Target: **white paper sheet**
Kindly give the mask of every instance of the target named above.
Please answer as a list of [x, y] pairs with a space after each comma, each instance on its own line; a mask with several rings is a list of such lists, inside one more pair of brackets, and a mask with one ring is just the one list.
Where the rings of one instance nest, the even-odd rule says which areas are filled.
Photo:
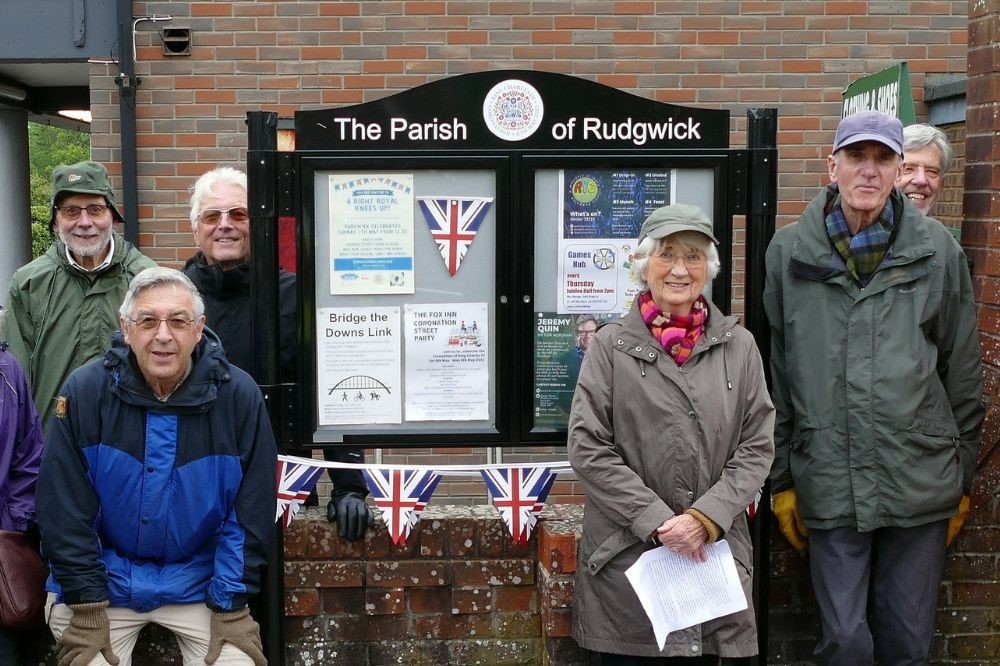
[[720, 541], [705, 547], [709, 559], [702, 564], [662, 546], [646, 552], [625, 572], [652, 624], [657, 642], [662, 651], [668, 633], [743, 610], [748, 607], [728, 543]]

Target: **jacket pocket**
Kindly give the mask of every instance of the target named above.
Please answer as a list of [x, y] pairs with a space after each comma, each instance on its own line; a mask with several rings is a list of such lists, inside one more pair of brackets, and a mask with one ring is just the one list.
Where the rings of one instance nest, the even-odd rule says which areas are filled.
[[585, 558], [587, 569], [591, 575], [596, 575], [612, 559], [632, 545], [638, 543], [638, 539], [628, 528], [621, 528], [612, 534], [596, 547], [592, 553]]

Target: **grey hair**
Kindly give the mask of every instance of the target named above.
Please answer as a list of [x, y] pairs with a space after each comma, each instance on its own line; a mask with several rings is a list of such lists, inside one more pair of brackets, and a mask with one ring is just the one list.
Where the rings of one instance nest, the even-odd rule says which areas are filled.
[[157, 266], [145, 269], [136, 275], [131, 281], [119, 311], [122, 318], [130, 318], [134, 307], [135, 301], [142, 292], [155, 287], [168, 285], [186, 289], [192, 297], [195, 319], [203, 317], [205, 310], [204, 302], [198, 290], [189, 278], [179, 270]]
[[246, 174], [242, 171], [231, 167], [219, 167], [203, 174], [191, 187], [192, 195], [190, 199], [190, 219], [192, 226], [192, 230], [197, 230], [197, 221], [203, 207], [204, 200], [215, 193], [215, 188], [220, 184], [230, 184], [242, 188], [244, 192], [248, 192], [248, 183]]
[[930, 146], [934, 146], [939, 150], [941, 158], [941, 169], [942, 175], [950, 169], [953, 158], [953, 152], [946, 134], [941, 130], [929, 124], [912, 124], [904, 127], [903, 134], [904, 139], [903, 146], [904, 154], [909, 151], [921, 150]]
[[711, 283], [718, 274], [721, 268], [721, 263], [717, 248], [711, 240], [703, 234], [696, 231], [681, 231], [659, 239], [645, 237], [638, 245], [634, 254], [633, 275], [644, 291], [650, 287], [642, 276], [648, 263], [650, 256], [660, 251], [670, 242], [676, 243], [683, 247], [700, 250], [705, 253], [707, 260], [707, 278], [705, 288], [706, 293]]
[[590, 322], [599, 323], [597, 319], [594, 315], [590, 314], [580, 314], [575, 320], [574, 330], [578, 330], [584, 324]]

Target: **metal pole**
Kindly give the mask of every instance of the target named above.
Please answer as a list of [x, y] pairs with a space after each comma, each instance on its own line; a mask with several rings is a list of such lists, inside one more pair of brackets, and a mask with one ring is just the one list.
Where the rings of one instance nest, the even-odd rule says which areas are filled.
[[[769, 328], [763, 308], [763, 296], [765, 269], [764, 260], [767, 247], [774, 233], [777, 203], [777, 110], [772, 108], [747, 110], [747, 147], [750, 155], [747, 176], [746, 250], [744, 320], [746, 327], [753, 335], [760, 350], [766, 372], [769, 365]], [[771, 518], [769, 503], [769, 489], [765, 486], [752, 528], [752, 536], [754, 544], [754, 562], [753, 599], [757, 620], [759, 653], [756, 664], [766, 664], [768, 652], [769, 525]]]
[[135, 64], [133, 55], [132, 0], [117, 0], [118, 39], [119, 47], [119, 73], [116, 83], [119, 88], [119, 107], [121, 154], [120, 159], [122, 179], [122, 213], [125, 221], [124, 238], [134, 244], [138, 244], [137, 165], [136, 128], [136, 89], [141, 81], [135, 74]]
[[[250, 213], [251, 315], [251, 348], [253, 360], [252, 375], [262, 390], [280, 452], [284, 451], [283, 420], [279, 370], [278, 294], [277, 289], [278, 264], [277, 257], [277, 114], [273, 112], [248, 112], [248, 140], [247, 172], [248, 180], [248, 205]], [[283, 666], [284, 660], [285, 629], [283, 576], [284, 570], [282, 530], [276, 524], [257, 606], [257, 618], [260, 623], [265, 655], [270, 666]]]

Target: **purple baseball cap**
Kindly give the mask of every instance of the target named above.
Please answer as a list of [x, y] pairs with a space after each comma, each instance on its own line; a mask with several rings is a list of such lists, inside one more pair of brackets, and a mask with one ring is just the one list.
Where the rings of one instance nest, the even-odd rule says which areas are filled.
[[874, 141], [882, 144], [892, 149], [898, 156], [903, 154], [903, 128], [901, 122], [896, 118], [877, 111], [871, 111], [865, 110], [842, 118], [837, 127], [832, 152], [835, 153], [845, 146], [864, 141]]

